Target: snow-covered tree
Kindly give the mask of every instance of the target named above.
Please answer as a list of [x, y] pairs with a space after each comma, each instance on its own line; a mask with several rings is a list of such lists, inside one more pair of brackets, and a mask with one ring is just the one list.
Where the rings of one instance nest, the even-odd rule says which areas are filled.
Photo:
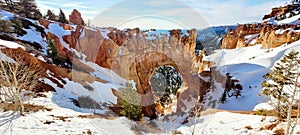
[[277, 100], [276, 104], [274, 104], [274, 106], [277, 112], [278, 117], [281, 119], [286, 117], [288, 122], [286, 130], [286, 134], [291, 134], [293, 131], [293, 127], [292, 129], [290, 128], [292, 123], [291, 118], [292, 109], [293, 105], [295, 105], [299, 97], [298, 98], [300, 84], [298, 80], [300, 75], [299, 68], [300, 70], [300, 65], [299, 52], [293, 51], [291, 51], [280, 60], [280, 62], [276, 63], [273, 69], [268, 73], [264, 76], [266, 80], [262, 83], [263, 89], [262, 93], [265, 95], [270, 96], [272, 100], [272, 98]]

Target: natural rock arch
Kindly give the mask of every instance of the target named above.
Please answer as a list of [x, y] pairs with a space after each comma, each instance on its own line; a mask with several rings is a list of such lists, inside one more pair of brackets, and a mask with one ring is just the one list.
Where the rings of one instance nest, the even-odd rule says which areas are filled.
[[186, 88], [185, 90], [177, 93], [177, 113], [181, 113], [181, 112], [189, 110], [190, 107], [185, 106], [184, 102], [194, 102], [196, 101], [191, 99], [196, 99], [199, 94], [200, 90], [200, 80], [198, 76], [191, 73], [191, 67], [192, 63], [187, 63], [182, 59], [174, 59], [173, 55], [168, 55], [168, 54], [155, 51], [151, 51], [153, 52], [148, 52], [140, 54], [118, 57], [112, 61], [112, 70], [114, 71], [123, 77], [132, 80], [136, 83], [137, 92], [138, 92], [141, 99], [140, 105], [142, 106], [144, 115], [152, 118], [155, 114], [155, 107], [153, 94], [151, 90], [151, 87], [149, 83], [152, 76], [155, 72], [156, 68], [163, 66], [170, 66], [176, 69], [182, 76], [183, 82], [182, 87]]
[[[186, 88], [178, 97], [177, 104], [177, 112], [182, 112], [190, 109], [192, 107], [188, 107], [183, 103], [196, 101], [192, 98], [196, 99], [200, 90], [200, 78], [195, 73], [199, 70], [195, 70], [193, 66], [194, 53], [196, 44], [196, 38], [197, 32], [195, 29], [188, 31], [189, 35], [183, 44], [182, 39], [177, 36], [172, 34], [175, 31], [181, 31], [179, 30], [172, 30], [170, 37], [165, 36], [161, 37], [157, 37], [157, 39], [149, 41], [144, 34], [136, 30], [128, 30], [128, 37], [118, 38], [115, 40], [126, 41], [121, 44], [116, 44], [116, 41], [110, 39], [106, 39], [101, 35], [99, 31], [94, 31], [87, 29], [82, 30], [78, 27], [75, 33], [72, 33], [69, 37], [71, 41], [83, 32], [85, 36], [80, 38], [77, 43], [72, 45], [77, 51], [81, 52], [87, 56], [86, 61], [92, 61], [99, 65], [110, 69], [123, 78], [128, 80], [132, 80], [136, 83], [136, 87], [141, 96], [143, 96], [143, 110], [145, 115], [150, 117], [155, 114], [155, 106], [153, 102], [153, 96], [151, 96], [151, 89], [149, 86], [149, 80], [157, 67], [167, 65], [174, 67], [182, 76], [184, 82], [182, 86]], [[124, 31], [117, 31], [113, 29], [111, 33], [126, 32]], [[64, 37], [67, 43], [72, 43], [67, 41], [68, 37]], [[117, 92], [113, 91], [117, 97], [119, 97]], [[116, 83], [120, 83], [117, 80]], [[149, 93], [148, 95], [143, 93]], [[137, 35], [135, 36], [130, 36], [131, 35]]]
[[[143, 108], [143, 112], [146, 116], [150, 115], [151, 116], [155, 114], [155, 106], [153, 97], [153, 93], [152, 93], [150, 84], [149, 83], [152, 76], [155, 72], [157, 67], [164, 66], [171, 66], [173, 67], [180, 72], [177, 64], [169, 57], [161, 53], [154, 52], [152, 53], [148, 53], [146, 54], [142, 57], [137, 57], [135, 58], [135, 62], [131, 64], [129, 71], [130, 71], [129, 75], [129, 79], [133, 80], [137, 83], [136, 88], [137, 86], [137, 91], [141, 96], [141, 105]], [[185, 80], [184, 77], [183, 80]]]

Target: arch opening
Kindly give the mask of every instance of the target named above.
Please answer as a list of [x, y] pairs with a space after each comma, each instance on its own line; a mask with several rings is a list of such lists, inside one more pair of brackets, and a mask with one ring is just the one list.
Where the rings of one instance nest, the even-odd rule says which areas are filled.
[[[156, 68], [150, 79], [151, 90], [153, 94], [155, 103], [159, 103], [163, 108], [167, 108], [169, 107], [176, 106], [177, 94], [178, 90], [180, 89], [183, 84], [183, 78], [179, 71], [177, 71], [174, 67], [167, 65], [163, 66], [160, 66]], [[175, 104], [174, 102], [175, 100]]]

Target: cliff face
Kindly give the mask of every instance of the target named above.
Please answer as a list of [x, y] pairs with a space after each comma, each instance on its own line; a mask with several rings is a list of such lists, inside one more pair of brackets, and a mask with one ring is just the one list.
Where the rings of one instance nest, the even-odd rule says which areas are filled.
[[295, 31], [295, 29], [300, 29], [293, 25], [287, 25], [283, 26], [271, 29], [268, 27], [264, 27], [260, 33], [260, 36], [257, 42], [262, 44], [262, 48], [274, 48], [280, 46], [284, 44], [289, 44], [296, 41], [300, 39], [300, 33]]
[[224, 49], [232, 49], [237, 48], [244, 47], [249, 45], [249, 40], [247, 43], [245, 39], [245, 38], [247, 35], [251, 35], [260, 33], [260, 32], [262, 28], [261, 24], [242, 24], [238, 26], [236, 30], [231, 30], [223, 37], [222, 44], [221, 48]]
[[[53, 65], [43, 61], [29, 53], [27, 51], [20, 48], [14, 49], [8, 48], [4, 48], [0, 50], [3, 53], [19, 62], [18, 60], [20, 60], [25, 64], [33, 69], [38, 69], [39, 71], [37, 72], [41, 72], [42, 76], [50, 80], [59, 87], [63, 89], [64, 82], [63, 84], [62, 78], [66, 78], [74, 82], [78, 82], [84, 86], [89, 84], [87, 83], [91, 83], [94, 81], [107, 82], [105, 81], [90, 75], [87, 73], [76, 71], [61, 67]], [[56, 90], [49, 85], [44, 83], [45, 82], [40, 82], [36, 89], [35, 89], [37, 92], [54, 91]], [[91, 69], [85, 68], [91, 72], [94, 70], [92, 69]], [[50, 71], [51, 75], [48, 75]], [[18, 59], [21, 58], [23, 59]]]
[[[113, 29], [109, 34], [108, 32], [108, 37], [112, 40], [118, 45], [120, 46], [124, 44], [128, 39], [127, 39], [128, 37], [126, 36], [126, 32], [116, 29]], [[130, 36], [132, 36], [131, 34]]]
[[238, 29], [229, 31], [224, 37], [223, 39], [221, 48], [224, 49], [232, 49], [250, 46], [257, 44], [262, 44], [262, 48], [272, 48], [280, 46], [284, 44], [288, 44], [293, 42], [299, 40], [299, 35], [300, 33], [295, 30], [299, 29], [296, 25], [290, 24], [282, 25], [260, 24], [244, 24], [238, 26]]
[[[85, 60], [93, 62], [97, 64], [102, 67], [109, 68], [111, 68], [111, 62], [108, 61], [109, 58], [114, 57], [117, 53], [119, 46], [112, 40], [104, 38], [101, 34], [99, 30], [94, 31], [94, 30], [89, 29], [85, 29], [81, 26], [77, 26], [76, 31], [70, 33], [72, 34], [63, 36], [63, 40], [70, 45], [70, 47], [74, 49], [78, 52], [80, 52], [86, 55], [86, 56]], [[80, 37], [83, 32], [84, 36]]]

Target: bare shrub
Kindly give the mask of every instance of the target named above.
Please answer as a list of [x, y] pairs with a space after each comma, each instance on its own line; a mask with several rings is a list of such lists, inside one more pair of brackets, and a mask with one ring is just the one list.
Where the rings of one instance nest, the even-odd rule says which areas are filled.
[[[24, 111], [24, 107], [23, 100], [24, 96], [21, 94], [23, 90], [27, 90], [29, 91], [33, 89], [38, 83], [38, 79], [42, 76], [41, 68], [38, 67], [38, 65], [32, 65], [26, 64], [26, 62], [19, 56], [20, 57], [14, 56], [14, 60], [6, 56], [5, 57], [1, 57], [0, 62], [0, 92], [2, 96], [1, 97], [2, 102], [7, 103], [11, 103], [15, 106], [16, 110], [14, 111], [19, 111], [21, 115], [22, 115]], [[11, 52], [7, 52], [11, 54], [13, 53]], [[12, 56], [14, 55], [9, 55]]]

